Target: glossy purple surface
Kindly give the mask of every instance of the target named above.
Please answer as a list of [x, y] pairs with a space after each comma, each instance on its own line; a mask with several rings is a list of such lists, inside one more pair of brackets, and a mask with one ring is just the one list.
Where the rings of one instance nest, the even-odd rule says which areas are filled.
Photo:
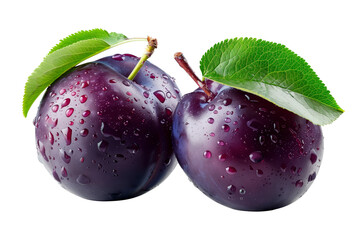
[[114, 200], [131, 198], [147, 192], [166, 178], [177, 164], [172, 151], [171, 140], [172, 114], [181, 96], [173, 78], [147, 61], [143, 67], [132, 82], [125, 77], [129, 75], [139, 59], [133, 55], [116, 55], [80, 66], [68, 72], [49, 87], [44, 96], [39, 107], [38, 113], [34, 121], [38, 153], [39, 159], [51, 174], [63, 187], [71, 192], [84, 198], [95, 200]]
[[207, 84], [212, 91], [217, 93], [216, 97], [208, 102], [208, 97], [200, 90], [185, 95], [175, 110], [173, 124], [173, 138], [174, 150], [179, 163], [193, 183], [197, 187], [209, 197], [219, 203], [234, 209], [254, 211], [269, 210], [286, 206], [299, 198], [306, 192], [313, 182], [318, 172], [323, 154], [323, 138], [320, 126], [315, 126], [310, 122], [259, 97], [227, 86], [223, 86], [208, 80]]

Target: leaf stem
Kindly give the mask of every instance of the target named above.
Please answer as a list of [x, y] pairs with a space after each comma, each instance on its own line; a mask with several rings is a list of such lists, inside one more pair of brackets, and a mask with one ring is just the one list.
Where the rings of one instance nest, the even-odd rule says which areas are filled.
[[128, 77], [129, 80], [133, 80], [141, 68], [144, 64], [147, 59], [152, 55], [155, 49], [156, 47], [157, 49], [157, 42], [156, 38], [147, 37], [148, 44], [145, 51], [145, 52], [138, 62], [137, 64]]
[[184, 69], [188, 74], [195, 82], [205, 93], [208, 97], [213, 98], [214, 94], [209, 90], [204, 81], [201, 81], [194, 72], [188, 63], [186, 59], [183, 54], [184, 53], [178, 52], [177, 51], [174, 55], [174, 58], [180, 66], [180, 67]]

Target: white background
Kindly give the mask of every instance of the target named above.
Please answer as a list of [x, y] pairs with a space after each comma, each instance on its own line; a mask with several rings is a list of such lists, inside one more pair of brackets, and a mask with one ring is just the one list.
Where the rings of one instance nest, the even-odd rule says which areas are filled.
[[[360, 165], [359, 148], [360, 136], [358, 115], [359, 107], [359, 67], [359, 8], [355, 5], [357, 1], [252, 1], [198, 1], [194, 0], [164, 1], [143, 1], [139, 0], [115, 1], [4, 1], [0, 4], [1, 44], [1, 81], [0, 190], [0, 239], [196, 239], [329, 239], [359, 239], [359, 188]], [[178, 85], [184, 94], [197, 87], [172, 58], [175, 51], [182, 51], [199, 75], [199, 61], [203, 53], [215, 43], [227, 38], [240, 37], [255, 37], [284, 44], [305, 59], [325, 83], [339, 104], [346, 112], [333, 124], [323, 127], [325, 142], [325, 151], [321, 169], [313, 185], [303, 197], [294, 203], [281, 209], [265, 212], [246, 212], [229, 209], [212, 201], [195, 188], [178, 166], [170, 177], [161, 185], [147, 194], [131, 200], [114, 202], [97, 202], [85, 200], [67, 192], [57, 184], [37, 159], [32, 121], [35, 115], [39, 99], [35, 102], [26, 120], [22, 115], [21, 107], [24, 85], [28, 77], [53, 45], [60, 39], [79, 30], [97, 27], [124, 34], [130, 37], [143, 37], [150, 35], [158, 38], [159, 46], [151, 61], [176, 78]], [[146, 43], [137, 42], [120, 46], [101, 55], [130, 52], [140, 56]]]

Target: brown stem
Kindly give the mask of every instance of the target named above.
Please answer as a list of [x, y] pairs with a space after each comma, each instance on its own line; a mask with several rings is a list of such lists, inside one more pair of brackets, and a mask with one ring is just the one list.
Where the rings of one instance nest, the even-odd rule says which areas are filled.
[[182, 53], [180, 52], [176, 52], [174, 55], [174, 57], [177, 62], [180, 66], [180, 67], [184, 69], [195, 82], [205, 93], [208, 97], [212, 98], [213, 97], [213, 93], [209, 90], [204, 82], [200, 80], [189, 65], [186, 59]]

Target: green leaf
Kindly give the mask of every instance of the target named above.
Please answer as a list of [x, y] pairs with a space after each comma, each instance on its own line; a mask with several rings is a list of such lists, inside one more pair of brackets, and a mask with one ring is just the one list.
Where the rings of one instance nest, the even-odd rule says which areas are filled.
[[210, 79], [229, 86], [255, 94], [268, 100], [279, 106], [303, 117], [318, 125], [323, 125], [331, 123], [343, 113], [343, 111], [336, 102], [320, 79], [307, 63], [300, 57], [283, 45], [252, 38], [236, 38], [217, 43], [203, 55], [200, 63], [200, 67], [204, 78]]
[[23, 99], [23, 113], [25, 118], [31, 106], [39, 95], [52, 83], [63, 74], [81, 62], [101, 52], [110, 48], [129, 41], [140, 40], [145, 40], [143, 39], [129, 39], [122, 34], [114, 33], [108, 33], [107, 31], [100, 29], [95, 29], [87, 31], [81, 31], [71, 35], [63, 39], [54, 47], [50, 51], [40, 64], [29, 77], [25, 86], [25, 91]]

